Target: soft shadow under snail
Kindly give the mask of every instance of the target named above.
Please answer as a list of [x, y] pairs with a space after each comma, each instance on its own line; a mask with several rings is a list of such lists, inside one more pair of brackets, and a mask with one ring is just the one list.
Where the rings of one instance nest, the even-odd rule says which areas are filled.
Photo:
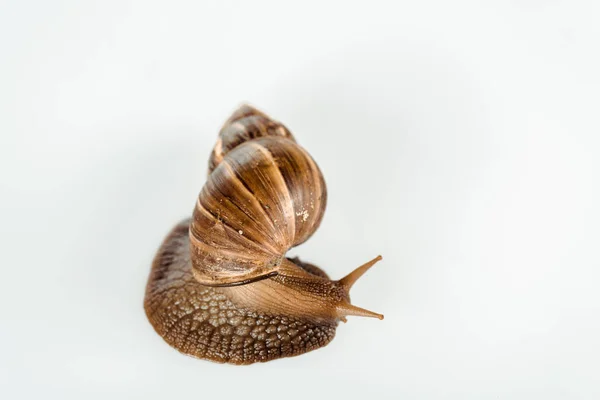
[[144, 305], [148, 319], [160, 336], [180, 352], [212, 361], [236, 364], [248, 364], [301, 354], [326, 345], [334, 336], [339, 321], [345, 322], [348, 315], [375, 317], [383, 320], [381, 315], [350, 304], [349, 290], [358, 278], [380, 259], [381, 255], [361, 266], [340, 280], [330, 280], [325, 272], [314, 265], [285, 257], [289, 249], [304, 242], [316, 231], [323, 217], [327, 195], [324, 179], [315, 161], [297, 142], [286, 127], [250, 106], [241, 106], [223, 126], [210, 158], [208, 178], [198, 197], [192, 218], [180, 222], [165, 239], [154, 259], [146, 290]]

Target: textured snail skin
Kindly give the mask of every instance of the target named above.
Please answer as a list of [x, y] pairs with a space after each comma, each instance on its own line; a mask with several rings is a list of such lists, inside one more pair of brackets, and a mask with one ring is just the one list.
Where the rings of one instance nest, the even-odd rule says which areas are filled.
[[317, 165], [307, 152], [297, 144], [288, 129], [252, 107], [242, 105], [224, 125], [209, 160], [209, 175], [196, 203], [192, 218], [179, 223], [166, 238], [155, 257], [146, 290], [144, 305], [149, 322], [164, 340], [182, 353], [213, 361], [237, 364], [248, 364], [301, 354], [326, 345], [334, 336], [339, 321], [346, 321], [347, 314], [382, 318], [383, 316], [350, 304], [349, 290], [357, 279], [379, 260], [380, 256], [358, 268], [339, 281], [332, 281], [319, 267], [284, 256], [290, 248], [304, 242], [316, 231], [323, 217], [327, 195], [325, 181]]
[[[183, 221], [175, 227], [165, 240], [155, 258], [146, 291], [145, 308], [148, 317], [155, 329], [165, 341], [183, 353], [217, 362], [226, 362], [236, 364], [247, 364], [300, 354], [325, 345], [334, 337], [337, 320], [322, 321], [318, 323], [291, 316], [256, 312], [233, 303], [219, 287], [210, 287], [201, 285], [194, 279], [191, 270], [188, 233], [189, 221]], [[306, 266], [306, 270], [326, 278], [325, 273], [313, 266]]]

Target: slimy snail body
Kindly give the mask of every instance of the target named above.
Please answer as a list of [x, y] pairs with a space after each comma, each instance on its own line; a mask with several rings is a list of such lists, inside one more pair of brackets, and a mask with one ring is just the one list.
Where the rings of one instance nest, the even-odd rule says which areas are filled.
[[156, 254], [146, 289], [144, 305], [148, 319], [165, 341], [183, 353], [217, 362], [248, 364], [301, 354], [326, 345], [334, 336], [339, 321], [345, 321], [348, 314], [383, 319], [382, 315], [355, 306], [350, 303], [349, 290], [357, 279], [382, 257], [377, 257], [339, 280], [331, 280], [319, 267], [285, 256], [289, 249], [304, 242], [316, 231], [323, 217], [327, 196], [326, 185], [319, 167], [307, 152], [297, 144], [291, 132], [283, 125], [250, 106], [241, 106], [222, 127], [209, 160], [209, 172], [207, 180], [199, 195], [191, 218], [180, 222], [169, 234]]

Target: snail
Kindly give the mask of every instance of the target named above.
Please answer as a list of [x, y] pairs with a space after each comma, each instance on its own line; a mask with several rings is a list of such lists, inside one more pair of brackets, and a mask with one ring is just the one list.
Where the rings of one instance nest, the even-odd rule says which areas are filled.
[[340, 280], [330, 280], [327, 274], [315, 265], [285, 256], [288, 250], [308, 240], [320, 225], [326, 205], [327, 191], [322, 173], [310, 155], [300, 146], [287, 128], [251, 106], [243, 105], [224, 123], [210, 157], [208, 178], [197, 199], [192, 217], [177, 224], [167, 236], [155, 256], [146, 288], [144, 306], [147, 317], [158, 334], [170, 345], [185, 354], [221, 363], [248, 364], [297, 355], [325, 346], [332, 340], [339, 322], [351, 315], [383, 319], [383, 315], [352, 305], [348, 294], [352, 286], [381, 256], [377, 257], [356, 269]]

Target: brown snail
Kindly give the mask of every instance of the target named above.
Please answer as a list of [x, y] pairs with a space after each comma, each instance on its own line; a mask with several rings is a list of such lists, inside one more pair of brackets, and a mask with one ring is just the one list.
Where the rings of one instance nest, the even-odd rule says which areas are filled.
[[298, 145], [288, 129], [250, 106], [241, 106], [223, 126], [210, 158], [208, 179], [197, 199], [192, 218], [179, 223], [165, 239], [154, 259], [146, 290], [144, 305], [147, 316], [156, 331], [172, 346], [183, 353], [217, 362], [248, 364], [301, 354], [326, 345], [334, 336], [337, 325], [349, 315], [365, 316], [383, 319], [382, 315], [355, 306], [350, 303], [349, 290], [357, 279], [379, 260], [380, 256], [361, 266], [339, 281], [330, 280], [325, 272], [313, 265], [285, 257], [289, 249], [304, 242], [316, 231], [323, 217], [327, 195], [325, 182], [317, 165], [308, 153]]

